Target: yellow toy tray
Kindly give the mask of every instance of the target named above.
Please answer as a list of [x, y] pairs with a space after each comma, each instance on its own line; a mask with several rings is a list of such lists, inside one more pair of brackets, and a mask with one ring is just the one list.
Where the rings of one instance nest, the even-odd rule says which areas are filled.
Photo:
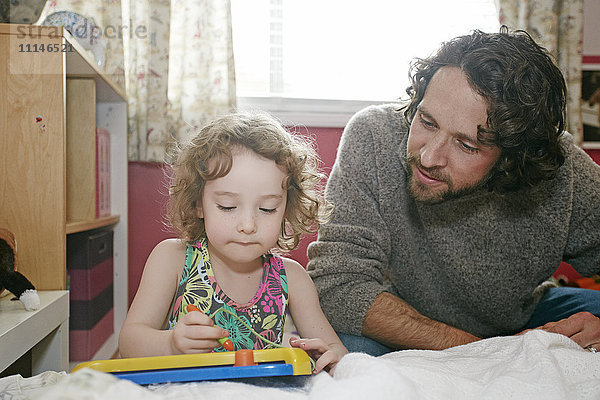
[[312, 373], [311, 359], [304, 350], [295, 348], [278, 348], [259, 350], [241, 350], [229, 352], [193, 354], [91, 361], [78, 364], [71, 372], [74, 372], [82, 368], [89, 368], [104, 372], [111, 373], [121, 378], [130, 380], [140, 384], [228, 379], [270, 376], [299, 375], [308, 375]]

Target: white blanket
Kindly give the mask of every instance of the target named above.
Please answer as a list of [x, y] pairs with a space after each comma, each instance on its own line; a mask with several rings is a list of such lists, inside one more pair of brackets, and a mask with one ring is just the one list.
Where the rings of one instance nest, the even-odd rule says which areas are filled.
[[324, 398], [328, 395], [343, 393], [347, 399], [368, 398], [369, 394], [376, 394], [376, 398], [432, 399], [600, 399], [600, 354], [589, 353], [564, 336], [538, 331], [533, 331], [521, 336], [493, 338], [442, 351], [402, 351], [375, 358], [359, 354], [351, 354], [340, 363], [333, 379], [319, 376], [313, 387], [315, 398]]
[[7, 392], [7, 378], [0, 379], [0, 398], [7, 394], [19, 399], [100, 399], [105, 398], [131, 400], [144, 398], [181, 400], [190, 399], [291, 399], [480, 399], [600, 399], [600, 355], [587, 352], [566, 337], [541, 331], [532, 331], [524, 335], [492, 338], [442, 351], [399, 351], [378, 358], [359, 353], [348, 354], [339, 362], [333, 377], [323, 372], [311, 378], [304, 388], [261, 387], [235, 382], [203, 382], [142, 387], [127, 381], [121, 381], [111, 375], [84, 369], [62, 377], [56, 383], [32, 389], [28, 392]]

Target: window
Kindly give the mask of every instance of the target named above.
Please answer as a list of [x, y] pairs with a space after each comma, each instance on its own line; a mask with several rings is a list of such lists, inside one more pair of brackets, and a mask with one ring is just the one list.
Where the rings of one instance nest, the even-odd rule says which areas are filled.
[[425, 57], [437, 48], [441, 42], [476, 29], [496, 32], [499, 28], [494, 0], [423, 0], [416, 2], [381, 0], [232, 0], [233, 36], [238, 98], [241, 104], [253, 103], [256, 107], [281, 109], [292, 103], [295, 111], [310, 99], [312, 105], [334, 100], [337, 105], [393, 101], [404, 95], [408, 81], [407, 74], [409, 62], [415, 57]]

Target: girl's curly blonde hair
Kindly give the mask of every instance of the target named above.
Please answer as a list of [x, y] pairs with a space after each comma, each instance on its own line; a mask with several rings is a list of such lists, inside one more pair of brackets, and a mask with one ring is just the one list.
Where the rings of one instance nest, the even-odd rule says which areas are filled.
[[167, 219], [171, 227], [186, 241], [194, 241], [205, 235], [204, 220], [197, 217], [196, 208], [206, 182], [227, 175], [232, 167], [232, 149], [237, 147], [251, 150], [261, 156], [274, 161], [286, 171], [287, 200], [285, 215], [277, 245], [280, 250], [289, 251], [296, 248], [303, 234], [317, 231], [320, 225], [328, 221], [334, 207], [323, 198], [322, 185], [325, 177], [318, 169], [320, 160], [310, 141], [286, 131], [280, 123], [267, 114], [255, 114], [239, 113], [220, 117], [202, 128], [189, 144], [178, 150], [176, 161], [172, 165], [174, 175], [171, 180], [169, 191], [170, 195], [167, 205]]

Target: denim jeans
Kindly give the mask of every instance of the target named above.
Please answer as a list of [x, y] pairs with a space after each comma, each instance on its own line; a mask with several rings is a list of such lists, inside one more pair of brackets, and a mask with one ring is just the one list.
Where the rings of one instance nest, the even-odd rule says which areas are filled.
[[556, 288], [550, 288], [544, 295], [536, 307], [532, 316], [523, 329], [529, 329], [538, 327], [550, 322], [561, 320], [579, 312], [586, 311], [590, 312], [600, 318], [600, 291], [586, 289], [567, 287], [558, 287]]
[[[573, 314], [583, 311], [588, 311], [600, 318], [600, 291], [567, 287], [557, 287], [548, 289], [536, 307], [532, 316], [523, 329], [529, 329], [544, 325], [546, 323], [560, 320], [568, 317]], [[361, 336], [339, 333], [337, 334], [342, 342], [350, 352], [362, 352], [375, 356], [379, 356], [395, 350], [374, 340]]]
[[338, 333], [340, 339], [349, 352], [359, 352], [366, 353], [373, 356], [379, 356], [391, 352], [395, 350], [384, 345], [372, 339], [362, 336], [354, 335], [350, 334]]

